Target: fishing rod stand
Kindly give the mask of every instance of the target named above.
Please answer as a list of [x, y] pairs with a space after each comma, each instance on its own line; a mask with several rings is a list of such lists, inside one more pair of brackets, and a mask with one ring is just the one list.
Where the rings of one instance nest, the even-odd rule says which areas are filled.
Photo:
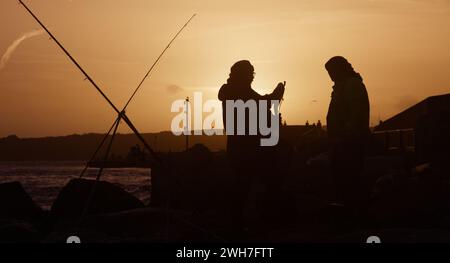
[[123, 111], [119, 113], [112, 126], [109, 130], [104, 136], [102, 140], [88, 162], [87, 162], [85, 167], [82, 171], [79, 177], [80, 178], [82, 178], [90, 165], [95, 159], [97, 155], [105, 143], [107, 139], [111, 136], [111, 137], [107, 146], [103, 159], [100, 164], [100, 168], [98, 172], [96, 177], [96, 181], [99, 181], [103, 171], [106, 166], [111, 150], [114, 139], [121, 121], [124, 117], [125, 115], [125, 111]]

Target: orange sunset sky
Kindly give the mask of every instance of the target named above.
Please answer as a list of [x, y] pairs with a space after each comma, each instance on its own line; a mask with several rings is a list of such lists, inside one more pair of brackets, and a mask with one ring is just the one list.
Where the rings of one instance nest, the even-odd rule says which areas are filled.
[[[205, 99], [216, 98], [220, 86], [227, 81], [230, 66], [238, 60], [247, 59], [254, 63], [256, 74], [253, 88], [261, 93], [270, 92], [279, 81], [287, 81], [282, 113], [288, 124], [304, 124], [306, 120], [324, 122], [329, 102], [332, 83], [329, 79], [323, 65], [332, 55], [346, 56], [363, 77], [370, 96], [372, 125], [389, 117], [427, 97], [450, 92], [450, 0], [348, 0], [344, 1], [262, 0], [176, 0], [24, 0], [28, 5], [81, 64], [117, 106], [121, 108], [155, 59], [176, 32], [194, 12], [198, 15], [166, 54], [129, 107], [128, 114], [141, 132], [154, 132], [170, 129], [171, 118], [176, 114], [170, 112], [170, 106], [174, 100], [192, 96], [194, 91], [203, 91]], [[106, 131], [116, 117], [114, 112], [56, 45], [44, 34], [23, 41], [0, 70], [0, 137], [15, 134], [21, 137], [35, 137]], [[41, 28], [16, 0], [0, 0], [0, 55], [4, 55], [10, 45], [26, 33]], [[130, 132], [123, 124], [119, 132]]]

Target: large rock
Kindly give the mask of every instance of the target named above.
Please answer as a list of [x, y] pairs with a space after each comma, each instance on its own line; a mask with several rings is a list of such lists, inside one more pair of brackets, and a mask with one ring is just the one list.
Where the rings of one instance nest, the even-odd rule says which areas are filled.
[[21, 184], [17, 182], [8, 183], [0, 184], [0, 219], [12, 219], [23, 220], [33, 222], [41, 220], [44, 215], [44, 211], [39, 207], [25, 191]]
[[63, 188], [54, 202], [51, 209], [51, 214], [55, 220], [75, 219], [81, 216], [83, 213], [90, 197], [93, 188], [95, 185], [95, 192], [91, 199], [86, 215], [91, 214], [95, 214], [110, 213], [133, 209], [144, 207], [144, 204], [137, 198], [117, 186], [107, 182], [101, 181], [96, 183], [94, 180], [78, 179], [73, 179]]
[[225, 199], [226, 190], [230, 183], [230, 171], [227, 170], [226, 162], [218, 156], [214, 156], [205, 146], [196, 144], [186, 152], [176, 153], [170, 153], [162, 156], [164, 165], [152, 166], [152, 186], [151, 205], [154, 207], [165, 207], [168, 205], [173, 209], [190, 210], [206, 210], [221, 205]]

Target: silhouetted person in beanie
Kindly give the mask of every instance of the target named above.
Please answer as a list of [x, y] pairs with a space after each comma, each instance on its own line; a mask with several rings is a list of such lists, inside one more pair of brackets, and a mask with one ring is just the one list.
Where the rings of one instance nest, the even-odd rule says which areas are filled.
[[327, 117], [327, 129], [328, 135], [333, 145], [331, 157], [331, 162], [337, 197], [338, 201], [355, 210], [361, 206], [363, 198], [360, 177], [364, 163], [365, 148], [370, 131], [369, 126], [369, 119], [370, 109], [368, 95], [362, 78], [359, 74], [355, 72], [351, 64], [344, 58], [340, 56], [332, 57], [326, 64], [325, 67], [334, 83], [332, 94]]
[[[257, 176], [264, 177], [264, 174], [270, 174], [270, 167], [276, 166], [268, 164], [275, 161], [272, 158], [271, 149], [262, 149], [265, 148], [275, 148], [273, 147], [264, 147], [260, 146], [261, 135], [249, 135], [249, 122], [250, 118], [257, 118], [260, 116], [250, 116], [246, 110], [245, 123], [245, 135], [237, 135], [237, 111], [234, 111], [234, 128], [235, 130], [233, 134], [227, 134], [227, 156], [234, 172], [235, 179], [233, 193], [231, 193], [232, 205], [233, 223], [238, 226], [242, 227], [245, 225], [243, 213], [244, 207], [247, 201], [253, 178]], [[254, 100], [259, 106], [259, 101], [264, 100], [268, 103], [272, 100], [281, 100], [283, 96], [285, 88], [283, 83], [279, 83], [273, 93], [266, 95], [261, 95], [252, 89], [251, 84], [254, 78], [254, 68], [248, 60], [237, 61], [232, 67], [227, 83], [222, 86], [218, 93], [218, 97], [222, 102], [224, 127], [226, 128], [226, 100], [234, 101], [241, 100], [246, 103], [249, 100]], [[268, 113], [272, 114], [270, 111], [270, 105], [268, 105]]]

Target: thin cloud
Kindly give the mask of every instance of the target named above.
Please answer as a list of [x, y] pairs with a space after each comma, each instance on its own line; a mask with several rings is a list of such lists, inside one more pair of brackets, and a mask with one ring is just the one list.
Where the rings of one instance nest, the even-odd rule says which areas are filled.
[[0, 71], [2, 71], [19, 45], [24, 41], [30, 38], [44, 34], [44, 30], [33, 30], [35, 31], [28, 32], [24, 34], [13, 42], [7, 49], [0, 61]]

